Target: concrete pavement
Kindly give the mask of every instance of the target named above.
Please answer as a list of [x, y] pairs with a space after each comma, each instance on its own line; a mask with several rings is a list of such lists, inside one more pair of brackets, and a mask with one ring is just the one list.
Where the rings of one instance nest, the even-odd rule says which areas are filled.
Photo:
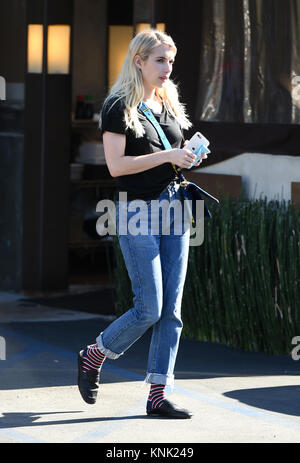
[[106, 359], [101, 374], [101, 388], [96, 405], [89, 405], [82, 401], [77, 388], [77, 352], [85, 345], [93, 342], [100, 331], [111, 322], [112, 317], [52, 307], [49, 298], [49, 307], [32, 304], [20, 306], [19, 296], [0, 293], [0, 334], [1, 338], [0, 367], [0, 443], [11, 443], [121, 443], [294, 443], [300, 441], [300, 361], [295, 361], [289, 356], [276, 356], [245, 352], [218, 344], [182, 339], [175, 371], [176, 385], [173, 392], [169, 391], [169, 398], [177, 404], [194, 412], [192, 420], [173, 420], [146, 417], [145, 409], [149, 386], [143, 384], [147, 360], [147, 353], [151, 332], [147, 333], [116, 361]]

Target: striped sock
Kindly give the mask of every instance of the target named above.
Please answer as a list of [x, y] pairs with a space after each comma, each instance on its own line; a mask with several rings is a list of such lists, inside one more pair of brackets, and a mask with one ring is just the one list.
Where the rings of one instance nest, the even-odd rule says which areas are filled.
[[164, 399], [164, 393], [165, 385], [156, 384], [151, 382], [151, 386], [148, 399], [151, 403], [151, 407], [153, 408], [157, 408], [161, 406]]
[[83, 372], [85, 372], [89, 370], [96, 370], [100, 372], [103, 363], [106, 357], [105, 355], [101, 353], [98, 347], [98, 344], [94, 344], [87, 347], [85, 352], [83, 355]]

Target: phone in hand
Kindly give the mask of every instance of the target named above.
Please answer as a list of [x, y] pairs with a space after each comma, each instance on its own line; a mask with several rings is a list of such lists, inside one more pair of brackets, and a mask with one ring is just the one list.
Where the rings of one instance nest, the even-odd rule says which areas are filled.
[[199, 132], [196, 132], [184, 148], [189, 150], [193, 152], [197, 157], [195, 161], [193, 163], [190, 168], [192, 167], [200, 160], [202, 155], [210, 153], [210, 150], [207, 148], [210, 143], [204, 136], [204, 135]]

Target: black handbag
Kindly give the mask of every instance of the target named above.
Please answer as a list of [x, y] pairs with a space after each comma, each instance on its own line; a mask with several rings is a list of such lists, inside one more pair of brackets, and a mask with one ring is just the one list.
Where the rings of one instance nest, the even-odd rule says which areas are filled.
[[204, 196], [218, 203], [219, 203], [219, 200], [201, 188], [196, 184], [187, 180], [186, 179], [180, 169], [174, 166], [173, 167], [180, 182], [181, 190], [183, 197], [183, 199], [191, 201], [192, 219], [196, 224], [197, 218], [197, 200], [204, 200], [204, 217], [211, 217], [211, 213], [207, 206], [203, 197]]

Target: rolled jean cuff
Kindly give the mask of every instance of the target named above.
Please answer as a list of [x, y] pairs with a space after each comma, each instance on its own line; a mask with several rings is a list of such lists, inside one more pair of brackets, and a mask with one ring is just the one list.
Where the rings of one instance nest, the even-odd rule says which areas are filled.
[[102, 340], [102, 331], [96, 339], [97, 344], [100, 351], [102, 353], [108, 358], [111, 359], [116, 359], [123, 355], [123, 352], [118, 354], [119, 353], [115, 353], [104, 347]]
[[169, 375], [153, 373], [147, 373], [145, 380], [146, 383], [152, 383], [164, 385], [169, 386], [173, 386], [174, 384], [174, 375]]

